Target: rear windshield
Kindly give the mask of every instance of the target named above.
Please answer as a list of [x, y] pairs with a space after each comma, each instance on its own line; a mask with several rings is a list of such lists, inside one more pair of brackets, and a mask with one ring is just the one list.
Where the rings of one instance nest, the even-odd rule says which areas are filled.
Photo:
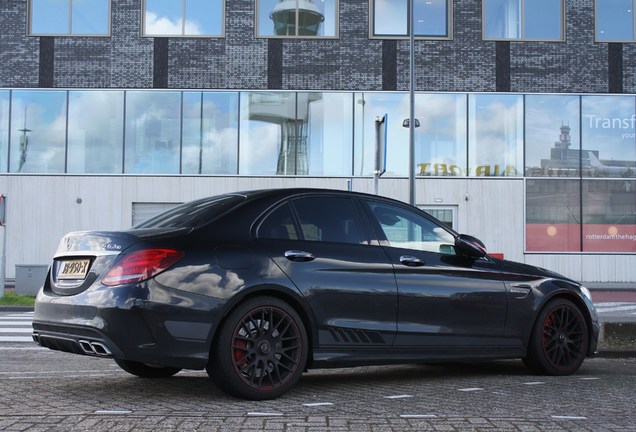
[[245, 200], [245, 196], [239, 195], [221, 195], [185, 203], [158, 215], [139, 224], [132, 229], [161, 228], [196, 228], [206, 224]]

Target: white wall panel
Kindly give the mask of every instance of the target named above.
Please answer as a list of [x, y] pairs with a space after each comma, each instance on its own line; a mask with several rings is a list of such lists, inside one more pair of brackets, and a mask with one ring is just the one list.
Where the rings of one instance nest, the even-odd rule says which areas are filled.
[[[7, 234], [6, 273], [9, 279], [15, 278], [15, 265], [48, 264], [62, 236], [68, 231], [97, 229], [112, 230], [127, 229], [132, 225], [132, 202], [181, 202], [226, 192], [274, 187], [307, 187], [347, 189], [350, 181], [352, 190], [373, 193], [373, 179], [367, 178], [267, 177], [134, 176], [31, 176], [13, 175], [0, 177], [0, 193], [8, 195], [7, 226], [1, 230]], [[418, 178], [416, 184], [416, 205], [458, 206], [458, 231], [469, 233], [481, 238], [491, 252], [503, 253], [506, 258], [548, 268], [580, 281], [619, 283], [636, 282], [636, 255], [524, 254], [524, 200], [523, 181], [516, 179], [463, 179]], [[408, 202], [408, 180], [404, 178], [381, 178], [379, 186], [379, 194]]]

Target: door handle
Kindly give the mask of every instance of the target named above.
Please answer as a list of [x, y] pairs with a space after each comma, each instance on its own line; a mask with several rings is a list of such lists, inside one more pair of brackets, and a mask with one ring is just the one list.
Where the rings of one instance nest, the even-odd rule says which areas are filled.
[[311, 261], [315, 259], [314, 255], [309, 252], [298, 250], [287, 250], [284, 254], [287, 259], [291, 261], [300, 262], [304, 262]]
[[400, 256], [400, 261], [403, 265], [415, 267], [418, 266], [422, 266], [426, 264], [423, 261], [418, 258], [411, 256], [405, 255]]

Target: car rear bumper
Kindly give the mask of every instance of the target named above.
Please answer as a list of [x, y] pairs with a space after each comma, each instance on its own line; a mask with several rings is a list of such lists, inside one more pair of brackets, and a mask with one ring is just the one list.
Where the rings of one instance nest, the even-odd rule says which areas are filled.
[[145, 284], [116, 287], [94, 286], [79, 294], [71, 296], [58, 296], [45, 288], [40, 292], [36, 301], [33, 324], [33, 338], [36, 343], [50, 349], [83, 355], [120, 359], [158, 365], [190, 369], [202, 369], [208, 361], [210, 343], [216, 322], [214, 312], [221, 308], [223, 301], [209, 297], [168, 289], [151, 281]]

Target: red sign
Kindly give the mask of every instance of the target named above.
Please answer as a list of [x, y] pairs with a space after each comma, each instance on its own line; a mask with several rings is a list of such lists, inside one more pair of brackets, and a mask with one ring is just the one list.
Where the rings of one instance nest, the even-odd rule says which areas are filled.
[[[614, 225], [602, 224], [584, 224], [581, 233], [581, 226], [577, 224], [526, 224], [526, 250], [531, 251], [578, 252], [636, 252], [636, 225], [626, 225], [618, 224]], [[581, 249], [581, 234], [583, 238], [583, 246]]]

